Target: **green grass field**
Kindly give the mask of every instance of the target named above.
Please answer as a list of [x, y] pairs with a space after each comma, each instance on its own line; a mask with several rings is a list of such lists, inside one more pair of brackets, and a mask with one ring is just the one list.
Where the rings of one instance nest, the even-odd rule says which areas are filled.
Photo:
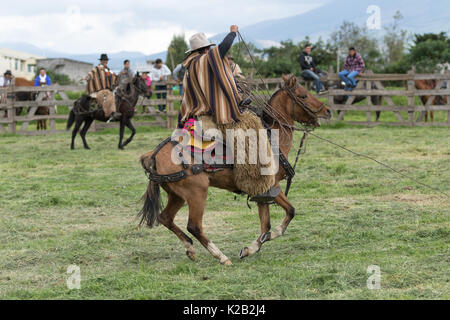
[[[264, 245], [259, 253], [243, 260], [238, 259], [239, 250], [253, 241], [259, 233], [259, 220], [256, 206], [248, 209], [244, 198], [216, 189], [210, 190], [204, 221], [206, 234], [233, 262], [232, 267], [221, 266], [196, 240], [197, 262], [192, 262], [186, 257], [184, 248], [176, 236], [162, 226], [154, 229], [138, 228], [136, 216], [142, 205], [140, 199], [146, 188], [147, 179], [138, 162], [139, 156], [155, 147], [158, 142], [170, 134], [167, 130], [140, 127], [135, 139], [124, 152], [117, 150], [118, 133], [112, 129], [87, 135], [92, 151], [83, 150], [78, 137], [75, 151], [69, 150], [70, 134], [30, 137], [0, 134], [0, 299], [346, 299], [450, 299], [450, 201], [372, 162], [354, 156], [312, 137], [307, 140], [307, 152], [301, 158], [289, 197], [296, 208], [297, 214], [284, 236]], [[382, 161], [423, 182], [450, 193], [450, 136], [448, 128], [396, 128], [391, 127], [363, 128], [338, 124], [317, 129], [315, 133]], [[68, 265], [79, 265], [81, 272], [81, 290], [69, 290], [66, 285]], [[381, 290], [369, 290], [366, 285], [368, 265], [378, 265], [381, 271]], [[280, 207], [272, 207], [272, 226], [276, 227], [284, 216]], [[175, 221], [185, 230], [187, 222], [187, 208], [183, 207]]]

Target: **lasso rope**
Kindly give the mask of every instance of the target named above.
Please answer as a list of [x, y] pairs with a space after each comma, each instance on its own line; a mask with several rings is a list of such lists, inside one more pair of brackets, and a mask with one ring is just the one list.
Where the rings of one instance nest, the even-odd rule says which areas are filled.
[[[248, 83], [245, 83], [244, 92], [255, 100], [260, 108], [275, 120], [279, 122], [280, 126], [284, 132], [288, 132], [286, 128], [289, 128], [291, 132], [295, 130], [304, 132], [297, 155], [295, 165], [296, 165], [307, 133], [321, 140], [331, 144], [355, 155], [359, 157], [365, 158], [370, 160], [422, 186], [430, 189], [450, 199], [450, 195], [444, 192], [439, 189], [426, 184], [401, 172], [398, 170], [376, 159], [367, 155], [353, 151], [328, 139], [324, 138], [312, 133], [312, 129], [302, 124], [302, 126], [290, 126], [285, 116], [268, 104], [270, 97], [268, 99], [263, 90], [263, 96], [255, 93], [249, 87]], [[266, 85], [261, 75], [256, 67], [255, 61], [247, 45], [239, 31], [238, 30], [239, 41], [243, 41], [242, 42], [247, 51], [258, 76], [263, 85]], [[281, 122], [278, 117], [281, 117], [283, 121], [286, 120], [285, 124]]]

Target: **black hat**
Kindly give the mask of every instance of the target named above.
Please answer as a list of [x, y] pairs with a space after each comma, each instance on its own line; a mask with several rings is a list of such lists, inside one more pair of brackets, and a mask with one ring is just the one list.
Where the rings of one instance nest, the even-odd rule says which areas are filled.
[[12, 75], [12, 72], [9, 70], [8, 70], [3, 74], [6, 75]]
[[107, 55], [108, 54], [101, 54], [99, 61], [100, 59], [100, 61], [105, 60], [107, 60], [108, 62], [109, 59]]

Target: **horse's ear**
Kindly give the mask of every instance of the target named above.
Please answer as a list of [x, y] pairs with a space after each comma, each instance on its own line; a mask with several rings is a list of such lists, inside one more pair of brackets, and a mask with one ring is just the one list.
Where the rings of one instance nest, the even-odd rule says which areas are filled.
[[140, 77], [140, 74], [138, 70], [136, 73], [136, 77]]
[[286, 75], [284, 74], [282, 74], [282, 78], [285, 83], [287, 83], [288, 79]]
[[290, 83], [292, 87], [296, 86], [297, 82], [297, 78], [293, 75], [292, 74], [290, 81]]

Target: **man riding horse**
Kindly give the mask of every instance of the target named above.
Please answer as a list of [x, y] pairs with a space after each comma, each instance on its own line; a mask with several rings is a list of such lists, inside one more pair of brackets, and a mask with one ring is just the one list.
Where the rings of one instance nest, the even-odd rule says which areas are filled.
[[86, 78], [87, 84], [86, 93], [97, 101], [98, 105], [102, 107], [106, 118], [109, 118], [108, 122], [112, 120], [120, 120], [121, 115], [116, 108], [116, 102], [115, 95], [113, 91], [117, 81], [117, 75], [109, 70], [108, 63], [109, 59], [107, 54], [101, 54], [100, 60], [100, 64], [91, 70]]
[[[251, 129], [257, 132], [264, 129], [260, 119], [254, 114], [248, 111], [244, 111], [242, 100], [237, 87], [230, 64], [226, 55], [232, 45], [238, 31], [238, 26], [232, 25], [229, 33], [217, 47], [208, 41], [204, 33], [195, 34], [190, 39], [190, 49], [185, 53], [190, 53], [183, 63], [186, 70], [183, 82], [184, 95], [180, 110], [179, 121], [179, 127], [183, 127], [190, 119], [201, 120], [206, 117], [213, 121], [226, 137], [226, 132], [233, 130], [234, 138], [237, 138], [236, 133]], [[249, 164], [248, 157], [245, 165], [234, 163], [234, 181], [241, 191], [252, 197], [254, 201], [267, 201], [277, 196], [280, 191], [279, 188], [273, 188], [275, 173], [261, 175], [261, 163]], [[260, 134], [258, 146], [269, 142], [265, 133], [262, 138]], [[267, 148], [272, 167], [273, 156], [269, 144]]]

